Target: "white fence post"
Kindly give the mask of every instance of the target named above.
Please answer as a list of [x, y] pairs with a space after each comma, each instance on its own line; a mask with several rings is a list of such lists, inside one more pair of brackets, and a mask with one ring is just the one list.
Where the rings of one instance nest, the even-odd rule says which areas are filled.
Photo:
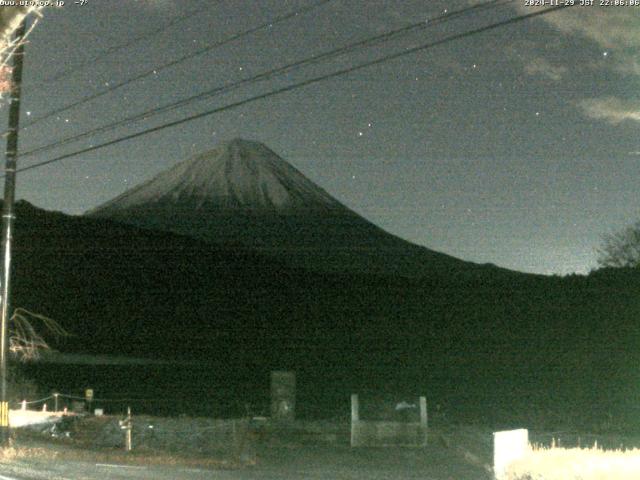
[[428, 438], [428, 421], [427, 402], [425, 396], [419, 396], [420, 414], [420, 427], [424, 436], [423, 442], [426, 447]]
[[506, 475], [508, 467], [511, 463], [524, 457], [527, 453], [529, 449], [528, 442], [528, 429], [518, 429], [516, 430], [496, 432], [493, 433], [494, 443], [494, 475], [497, 480], [507, 479]]
[[351, 397], [351, 446], [353, 447], [358, 445], [358, 435], [359, 411], [359, 402], [357, 394], [352, 394]]

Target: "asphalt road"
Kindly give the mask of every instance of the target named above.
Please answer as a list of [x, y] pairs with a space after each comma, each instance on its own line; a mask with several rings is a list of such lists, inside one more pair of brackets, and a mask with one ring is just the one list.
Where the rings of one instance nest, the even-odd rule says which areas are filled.
[[100, 463], [54, 459], [24, 458], [0, 464], [0, 480], [114, 480], [118, 479], [151, 480], [200, 480], [209, 479], [232, 480], [325, 480], [329, 479], [356, 480], [408, 479], [415, 480], [479, 480], [489, 478], [485, 469], [448, 448], [405, 449], [399, 448], [358, 448], [327, 446], [290, 446], [265, 449], [257, 452], [256, 464], [236, 469], [207, 469], [160, 465], [137, 466], [112, 463]]

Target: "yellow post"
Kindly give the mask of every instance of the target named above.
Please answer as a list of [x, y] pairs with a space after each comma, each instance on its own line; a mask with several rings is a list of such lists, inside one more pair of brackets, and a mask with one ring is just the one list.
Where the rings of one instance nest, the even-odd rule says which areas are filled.
[[0, 427], [7, 428], [9, 427], [9, 403], [5, 401], [1, 402], [0, 403]]

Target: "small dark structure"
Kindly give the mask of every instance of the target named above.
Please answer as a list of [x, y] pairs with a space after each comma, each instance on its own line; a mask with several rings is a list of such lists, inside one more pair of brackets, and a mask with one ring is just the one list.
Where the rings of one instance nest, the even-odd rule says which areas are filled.
[[271, 420], [281, 422], [289, 422], [295, 420], [296, 377], [295, 372], [287, 371], [271, 371]]
[[399, 446], [422, 447], [427, 446], [428, 429], [427, 402], [424, 396], [419, 397], [420, 421], [393, 421], [361, 420], [359, 413], [359, 399], [357, 394], [352, 394], [351, 399], [351, 447], [368, 446]]

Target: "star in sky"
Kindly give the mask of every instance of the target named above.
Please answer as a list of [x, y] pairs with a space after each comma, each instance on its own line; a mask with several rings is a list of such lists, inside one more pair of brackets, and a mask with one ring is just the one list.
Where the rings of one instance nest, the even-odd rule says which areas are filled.
[[[637, 89], [640, 9], [601, 9], [595, 8], [563, 10], [426, 50], [344, 76], [230, 110], [196, 121], [24, 174], [20, 179], [19, 194], [38, 206], [79, 214], [124, 192], [133, 183], [147, 179], [192, 154], [209, 150], [218, 142], [241, 136], [263, 142], [341, 201], [390, 232], [408, 240], [471, 261], [492, 263], [517, 270], [564, 273], [589, 270], [596, 262], [583, 249], [598, 247], [602, 235], [636, 220], [637, 163], [637, 130], [640, 120]], [[74, 128], [82, 131], [198, 92], [237, 80], [241, 76], [266, 71], [406, 24], [441, 16], [470, 3], [463, 0], [452, 0], [443, 11], [443, 2], [367, 0], [331, 3], [277, 25], [272, 19], [292, 10], [290, 2], [208, 2], [185, 0], [169, 2], [131, 2], [127, 10], [110, 8], [109, 2], [90, 2], [82, 8], [51, 9], [29, 38], [22, 104], [28, 118], [113, 86], [140, 71], [150, 71], [197, 48], [262, 23], [272, 27], [201, 57], [126, 87], [122, 92], [85, 105], [25, 131], [19, 142], [25, 151], [58, 140]], [[77, 69], [52, 90], [34, 87], [40, 81], [101, 51], [111, 42], [117, 45], [198, 8], [201, 13], [189, 20], [186, 44], [183, 29], [176, 24], [151, 41], [135, 44], [84, 69]], [[302, 79], [440, 38], [430, 21], [420, 32], [338, 60], [295, 72]], [[193, 112], [263, 93], [270, 86], [266, 83], [193, 105]], [[472, 235], [467, 235], [460, 205], [486, 212]], [[452, 33], [481, 26], [492, 15], [477, 15], [446, 25]], [[79, 195], [76, 186], [87, 174], [95, 184], [105, 172], [119, 171], [119, 176]], [[181, 118], [175, 110], [162, 117], [147, 116], [135, 129]], [[502, 16], [532, 13], [519, 1], [500, 9]], [[85, 148], [113, 137], [96, 135], [68, 148]], [[581, 246], [562, 258], [549, 252], [567, 250], [566, 245]], [[48, 154], [28, 162], [51, 158]]]

